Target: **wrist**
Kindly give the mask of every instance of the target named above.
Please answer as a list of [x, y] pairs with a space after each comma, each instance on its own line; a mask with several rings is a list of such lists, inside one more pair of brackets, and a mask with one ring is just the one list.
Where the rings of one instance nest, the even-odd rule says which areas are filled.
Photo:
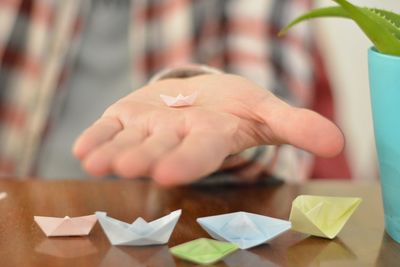
[[149, 80], [149, 84], [165, 79], [174, 78], [188, 78], [201, 75], [210, 74], [220, 74], [224, 73], [220, 70], [216, 68], [205, 65], [195, 64], [181, 64], [183, 65], [178, 65], [167, 68], [157, 73]]

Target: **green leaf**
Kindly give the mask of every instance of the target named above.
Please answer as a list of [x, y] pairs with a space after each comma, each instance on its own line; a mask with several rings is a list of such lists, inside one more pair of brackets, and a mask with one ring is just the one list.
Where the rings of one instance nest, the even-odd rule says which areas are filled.
[[378, 51], [382, 53], [400, 56], [400, 40], [396, 38], [396, 35], [388, 27], [387, 20], [383, 17], [374, 15], [378, 15], [372, 11], [368, 9], [363, 9], [359, 7], [355, 6], [348, 2], [344, 0], [333, 0], [345, 9], [352, 18], [364, 32], [373, 43]]
[[315, 9], [297, 18], [284, 28], [280, 32], [278, 35], [281, 36], [287, 32], [290, 28], [303, 21], [310, 19], [325, 17], [338, 17], [351, 19], [357, 23], [358, 25], [373, 43], [377, 50], [383, 53], [400, 56], [400, 15], [393, 12], [375, 8], [358, 7], [345, 0], [332, 0], [339, 4], [339, 6], [330, 7]]
[[313, 10], [304, 14], [304, 15], [300, 16], [294, 20], [280, 31], [277, 36], [281, 36], [285, 34], [286, 34], [289, 29], [303, 21], [316, 18], [327, 17], [334, 17], [351, 18], [346, 10], [344, 9], [340, 6], [337, 6], [333, 7], [328, 7], [316, 9]]
[[376, 8], [369, 8], [370, 10], [375, 12], [385, 17], [390, 21], [392, 21], [398, 28], [400, 25], [400, 15], [393, 12]]
[[370, 11], [371, 12], [372, 12], [371, 16], [375, 16], [377, 20], [380, 20], [384, 27], [385, 27], [395, 35], [397, 39], [400, 39], [400, 15], [397, 14], [392, 12], [380, 9], [374, 8], [365, 8], [369, 11], [365, 11], [366, 12]]

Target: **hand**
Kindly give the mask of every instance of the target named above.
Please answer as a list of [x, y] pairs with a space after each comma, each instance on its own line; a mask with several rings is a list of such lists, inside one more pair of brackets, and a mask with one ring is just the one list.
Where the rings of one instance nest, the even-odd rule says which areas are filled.
[[[189, 183], [213, 172], [219, 168], [226, 157], [250, 147], [262, 144], [291, 144], [320, 156], [328, 157], [336, 155], [343, 149], [344, 139], [339, 129], [331, 122], [313, 111], [292, 107], [257, 85], [239, 76], [224, 74], [203, 75], [185, 79], [166, 79], [146, 86], [128, 95], [109, 107], [98, 121], [86, 130], [78, 139], [74, 147], [74, 154], [83, 162], [83, 166], [93, 177], [114, 174], [128, 178], [143, 176], [150, 176], [160, 184], [169, 185]], [[195, 92], [199, 95], [193, 106], [174, 108], [166, 106], [159, 97], [160, 94], [175, 96], [179, 94], [189, 95]]]

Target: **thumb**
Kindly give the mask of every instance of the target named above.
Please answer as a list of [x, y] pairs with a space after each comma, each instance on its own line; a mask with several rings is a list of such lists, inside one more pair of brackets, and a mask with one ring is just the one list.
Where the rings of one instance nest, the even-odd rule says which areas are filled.
[[341, 131], [334, 123], [317, 113], [307, 109], [293, 107], [273, 96], [265, 100], [261, 104], [258, 111], [260, 116], [268, 126], [269, 130], [272, 134], [272, 142], [280, 144], [290, 144], [310, 152], [318, 156], [325, 157], [333, 157], [340, 153], [344, 147], [344, 137]]

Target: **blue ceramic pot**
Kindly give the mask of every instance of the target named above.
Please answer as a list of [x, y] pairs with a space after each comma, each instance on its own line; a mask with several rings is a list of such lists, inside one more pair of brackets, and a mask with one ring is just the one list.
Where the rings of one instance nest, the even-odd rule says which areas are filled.
[[386, 232], [397, 242], [400, 243], [400, 56], [393, 56], [380, 53], [374, 48], [370, 48], [368, 54], [369, 75], [373, 121], [379, 163], [381, 186], [382, 184], [382, 195], [384, 206]]

